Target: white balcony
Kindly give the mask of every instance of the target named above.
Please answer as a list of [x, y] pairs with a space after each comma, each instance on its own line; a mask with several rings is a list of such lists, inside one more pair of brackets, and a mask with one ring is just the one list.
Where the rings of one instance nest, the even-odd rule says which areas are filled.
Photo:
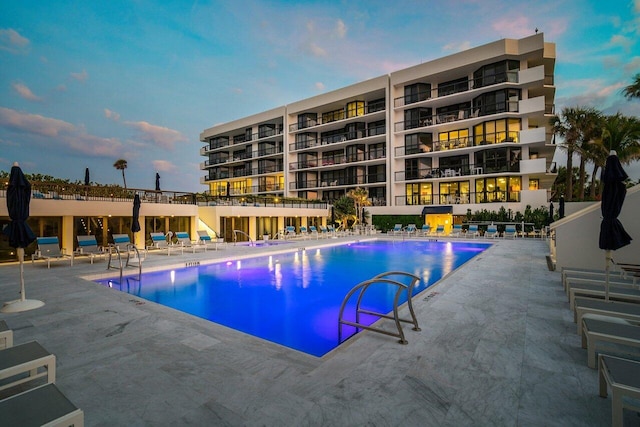
[[546, 158], [536, 158], [538, 159], [520, 160], [520, 174], [542, 174], [546, 173]]
[[527, 129], [520, 131], [519, 139], [520, 138], [519, 142], [522, 144], [529, 144], [544, 143], [546, 140], [546, 128], [542, 127], [537, 128]]

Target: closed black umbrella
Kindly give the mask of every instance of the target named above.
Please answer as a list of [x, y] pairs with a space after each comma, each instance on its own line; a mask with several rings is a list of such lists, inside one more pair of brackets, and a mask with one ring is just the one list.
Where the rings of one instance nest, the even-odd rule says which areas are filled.
[[3, 231], [9, 238], [9, 243], [11, 247], [17, 248], [20, 270], [20, 292], [21, 296], [20, 300], [5, 303], [1, 310], [3, 312], [16, 312], [28, 310], [44, 306], [43, 302], [36, 300], [27, 300], [25, 293], [23, 264], [24, 262], [24, 248], [33, 242], [36, 238], [33, 232], [27, 224], [31, 194], [31, 186], [17, 163], [14, 163], [11, 171], [6, 194], [6, 200], [8, 211], [11, 221]]
[[159, 173], [156, 173], [155, 186], [155, 190], [157, 191], [161, 191], [160, 186], [160, 177]]
[[565, 201], [564, 196], [560, 196], [559, 202], [559, 206], [558, 213], [560, 219], [562, 219], [565, 215]]
[[134, 234], [135, 233], [141, 230], [141, 227], [139, 221], [139, 216], [141, 203], [140, 198], [138, 194], [134, 195], [133, 212], [131, 230]]
[[608, 300], [609, 286], [609, 269], [611, 257], [611, 251], [616, 250], [629, 244], [632, 239], [626, 231], [618, 218], [622, 208], [626, 194], [626, 187], [624, 183], [628, 176], [622, 167], [615, 151], [612, 151], [607, 158], [602, 179], [604, 184], [601, 205], [602, 219], [599, 238], [599, 248], [605, 250], [606, 268], [605, 295], [605, 300]]
[[89, 186], [90, 184], [90, 175], [89, 168], [85, 168], [85, 172], [84, 183], [85, 186]]
[[550, 222], [553, 222], [554, 220], [554, 206], [552, 202], [551, 201], [549, 208], [549, 216]]

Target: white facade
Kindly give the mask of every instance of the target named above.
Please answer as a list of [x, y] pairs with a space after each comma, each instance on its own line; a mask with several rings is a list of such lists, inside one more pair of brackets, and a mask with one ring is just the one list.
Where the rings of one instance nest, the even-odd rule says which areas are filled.
[[469, 210], [497, 210], [501, 207], [522, 212], [528, 204], [535, 208], [548, 203], [547, 193], [555, 178], [552, 160], [555, 149], [548, 123], [553, 114], [555, 45], [544, 41], [543, 33], [518, 40], [505, 39], [306, 99], [262, 113], [205, 129], [199, 138], [208, 144], [200, 150], [207, 159], [200, 167], [207, 173], [201, 180], [210, 186], [211, 193], [223, 196], [270, 195], [334, 201], [355, 187], [367, 188], [372, 206], [367, 208], [373, 214], [420, 214], [425, 206], [449, 206], [453, 215], [464, 215]]

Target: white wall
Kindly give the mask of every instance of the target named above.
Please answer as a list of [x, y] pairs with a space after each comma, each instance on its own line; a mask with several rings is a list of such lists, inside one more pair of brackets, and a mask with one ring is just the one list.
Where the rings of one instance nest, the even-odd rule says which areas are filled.
[[[599, 202], [551, 224], [551, 229], [555, 234], [555, 238], [550, 241], [550, 245], [555, 245], [555, 258], [557, 270], [563, 267], [572, 267], [594, 269], [605, 269], [605, 251], [599, 248], [599, 236], [601, 220], [601, 206]], [[613, 259], [619, 262], [634, 263], [640, 263], [640, 221], [637, 220], [637, 216], [640, 211], [640, 184], [628, 190], [619, 219], [627, 232], [633, 239], [631, 244], [612, 253]], [[552, 247], [550, 253], [554, 252]]]

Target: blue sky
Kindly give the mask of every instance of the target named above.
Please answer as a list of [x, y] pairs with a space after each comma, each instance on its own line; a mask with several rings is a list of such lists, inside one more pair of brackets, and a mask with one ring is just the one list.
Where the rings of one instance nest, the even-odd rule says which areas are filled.
[[[546, 40], [557, 43], [556, 84], [556, 110], [566, 106], [592, 106], [604, 112], [640, 116], [640, 101], [627, 101], [620, 92], [640, 70], [640, 0], [575, 0], [501, 1], [495, 0], [439, 1], [245, 1], [55, 0], [0, 0], [0, 170], [8, 171], [12, 163], [18, 160], [26, 173], [41, 173], [83, 182], [85, 166], [90, 168], [92, 182], [122, 184], [122, 176], [112, 165], [119, 158], [127, 159], [127, 185], [136, 188], [154, 188], [157, 170], [164, 190], [203, 191], [206, 187], [200, 185], [200, 131], [214, 125], [253, 114], [503, 38], [521, 38], [542, 30]], [[637, 163], [626, 168], [634, 179], [640, 178], [640, 167]]]

